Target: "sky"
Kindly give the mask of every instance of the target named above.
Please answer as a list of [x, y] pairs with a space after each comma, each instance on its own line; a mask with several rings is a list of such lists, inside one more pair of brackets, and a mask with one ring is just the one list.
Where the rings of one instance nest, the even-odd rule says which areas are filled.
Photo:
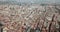
[[0, 0], [1, 1], [13, 1], [22, 2], [33, 3], [60, 3], [60, 0]]

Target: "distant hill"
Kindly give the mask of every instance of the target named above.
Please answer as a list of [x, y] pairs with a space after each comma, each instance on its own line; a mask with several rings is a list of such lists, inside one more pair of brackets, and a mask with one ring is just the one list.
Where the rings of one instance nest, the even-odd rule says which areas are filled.
[[12, 1], [0, 1], [0, 4], [20, 4], [18, 2]]

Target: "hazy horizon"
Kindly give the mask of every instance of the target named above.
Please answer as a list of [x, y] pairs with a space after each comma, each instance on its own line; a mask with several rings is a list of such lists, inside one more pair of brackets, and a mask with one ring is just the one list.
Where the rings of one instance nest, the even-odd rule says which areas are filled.
[[24, 3], [52, 3], [50, 4], [55, 3], [60, 4], [60, 0], [0, 0], [1, 1], [12, 1]]

